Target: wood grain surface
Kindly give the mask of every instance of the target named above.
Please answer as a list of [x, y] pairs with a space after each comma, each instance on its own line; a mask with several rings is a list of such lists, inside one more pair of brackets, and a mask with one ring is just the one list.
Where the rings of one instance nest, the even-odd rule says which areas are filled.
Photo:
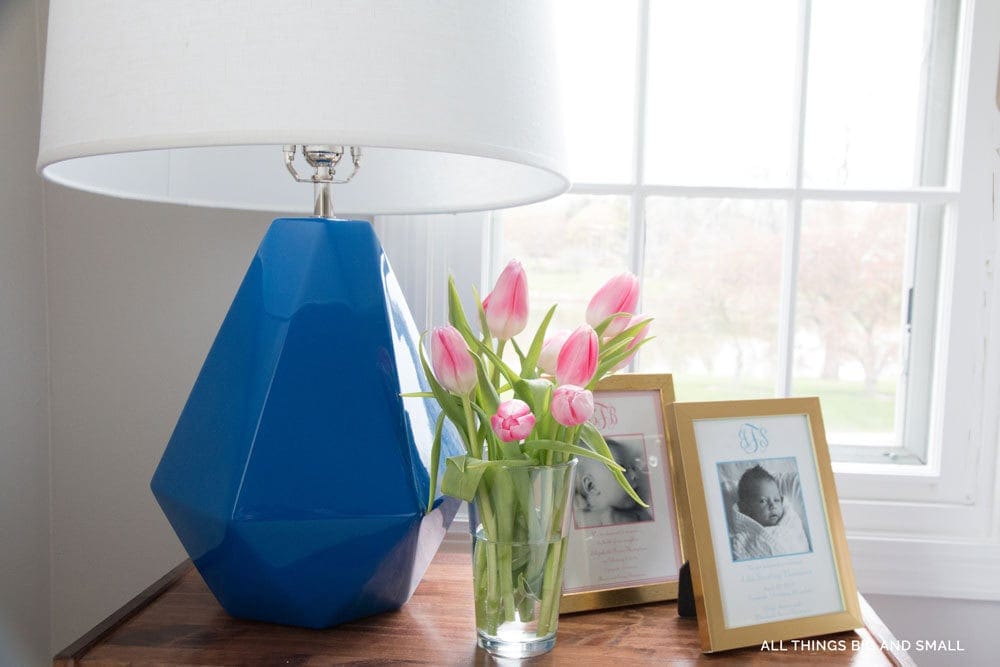
[[[496, 661], [476, 647], [471, 586], [471, 568], [466, 539], [456, 535], [447, 539], [411, 600], [401, 609], [320, 631], [234, 619], [222, 610], [192, 565], [179, 567], [54, 658], [57, 667], [111, 665], [341, 665], [408, 664], [455, 665], [520, 664], [516, 661]], [[784, 641], [784, 651], [761, 651], [759, 646], [710, 655], [701, 654], [695, 620], [678, 618], [674, 601], [618, 609], [565, 615], [560, 618], [556, 647], [551, 653], [523, 662], [532, 665], [679, 665], [705, 663], [741, 664], [858, 665], [913, 665], [906, 652], [882, 652], [880, 646], [893, 640], [891, 633], [863, 600], [866, 629], [818, 638], [833, 647], [842, 639], [845, 649], [805, 650]], [[852, 650], [852, 639], [861, 642], [858, 650]]]

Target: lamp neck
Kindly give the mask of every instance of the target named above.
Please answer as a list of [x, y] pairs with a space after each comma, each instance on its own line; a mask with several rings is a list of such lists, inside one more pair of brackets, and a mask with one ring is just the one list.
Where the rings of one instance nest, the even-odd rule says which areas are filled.
[[335, 176], [336, 167], [345, 153], [345, 146], [309, 145], [302, 145], [302, 153], [308, 165], [314, 169], [314, 173], [308, 177], [299, 176], [294, 164], [297, 145], [287, 145], [283, 147], [284, 159], [286, 167], [296, 181], [305, 183], [310, 182], [314, 184], [314, 217], [333, 218], [332, 192], [331, 185], [349, 183], [359, 171], [361, 158], [361, 147], [350, 146], [350, 155], [354, 171], [346, 178], [338, 180]]
[[314, 181], [314, 208], [313, 217], [329, 218], [333, 217], [332, 183], [328, 181]]

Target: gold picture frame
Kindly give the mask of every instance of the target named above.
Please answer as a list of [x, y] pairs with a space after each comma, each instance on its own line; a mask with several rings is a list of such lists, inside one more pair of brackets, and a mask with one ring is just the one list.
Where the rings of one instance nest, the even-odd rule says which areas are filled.
[[710, 652], [854, 629], [863, 625], [818, 398], [792, 398], [736, 401], [674, 403], [668, 409], [674, 480], [681, 526], [681, 540], [690, 565], [702, 650]]
[[678, 519], [672, 486], [666, 408], [674, 399], [672, 376], [668, 374], [626, 374], [611, 376], [601, 381], [594, 392], [595, 413], [591, 421], [605, 437], [616, 459], [627, 467], [627, 473], [639, 493], [651, 506], [647, 509], [623, 499], [621, 488], [601, 464], [582, 459], [578, 465], [560, 611], [566, 613], [676, 599], [678, 588], [678, 572], [683, 560], [680, 544]]

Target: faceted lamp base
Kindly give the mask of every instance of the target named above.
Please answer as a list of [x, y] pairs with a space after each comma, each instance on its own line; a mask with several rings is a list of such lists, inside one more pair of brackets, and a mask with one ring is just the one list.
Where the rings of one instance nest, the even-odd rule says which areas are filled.
[[[222, 606], [233, 616], [320, 629], [402, 606], [417, 587], [459, 505], [456, 499], [437, 497], [433, 512], [426, 514], [433, 428], [440, 409], [432, 399], [400, 398], [401, 393], [428, 390], [418, 361], [418, 334], [385, 255], [368, 222], [313, 219], [276, 219], [262, 242], [211, 349], [152, 480], [153, 493], [190, 556]], [[440, 460], [462, 452], [457, 432], [446, 428]]]

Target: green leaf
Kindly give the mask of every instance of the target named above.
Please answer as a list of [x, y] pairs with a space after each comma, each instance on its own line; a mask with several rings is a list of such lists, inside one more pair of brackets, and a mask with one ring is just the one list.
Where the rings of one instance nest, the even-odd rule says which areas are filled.
[[[480, 435], [481, 441], [488, 441], [490, 445], [489, 451], [494, 452], [498, 450], [502, 451], [502, 443], [492, 429], [490, 418], [491, 418], [491, 413], [487, 413], [483, 407], [473, 402], [471, 405], [474, 410], [480, 417]], [[519, 457], [508, 457], [505, 453], [503, 458], [521, 458]], [[495, 413], [495, 408], [492, 412]]]
[[523, 371], [526, 360], [525, 354], [524, 353], [515, 339], [511, 338], [510, 341], [514, 349], [516, 354], [522, 365], [522, 376], [524, 375]]
[[473, 285], [472, 289], [476, 304], [481, 331], [481, 340], [484, 345], [491, 347], [492, 343], [491, 334], [486, 317], [485, 311], [477, 289]]
[[599, 461], [607, 466], [611, 471], [625, 469], [613, 459], [607, 456], [599, 454], [593, 450], [568, 443], [554, 440], [533, 440], [524, 442], [524, 448], [531, 451], [544, 450], [569, 453]]
[[[603, 436], [592, 423], [586, 422], [581, 426], [580, 437], [591, 449], [605, 457], [613, 460], [613, 456]], [[641, 506], [648, 508], [649, 506], [645, 501], [640, 498], [623, 474], [622, 470], [615, 468], [609, 468], [616, 480], [629, 496]]]
[[520, 379], [511, 384], [516, 396], [525, 402], [536, 416], [536, 418], [545, 413], [553, 386], [549, 380], [543, 379]]
[[466, 435], [465, 416], [460, 399], [449, 392], [438, 383], [426, 359], [423, 342], [424, 334], [421, 338], [418, 348], [421, 364], [426, 378], [431, 387], [433, 396], [441, 407], [442, 410], [456, 426], [462, 434]]
[[440, 455], [442, 434], [445, 416], [443, 411], [437, 416], [431, 453], [429, 497], [427, 508], [427, 514], [432, 511], [436, 493], [435, 494], [440, 461]]
[[521, 449], [520, 443], [514, 442], [507, 442], [499, 441], [499, 447], [504, 459], [507, 460], [523, 460], [527, 458], [525, 454]]
[[446, 470], [441, 482], [442, 493], [470, 502], [474, 499], [481, 479], [487, 468], [488, 464], [480, 459], [465, 455], [449, 457], [446, 461]]
[[434, 392], [425, 392], [415, 392], [401, 393], [399, 397], [408, 398], [436, 398]]
[[546, 333], [557, 306], [554, 304], [548, 311], [538, 328], [527, 353], [522, 362], [522, 377], [529, 378], [537, 377], [537, 365], [544, 342]]
[[626, 313], [616, 313], [611, 315], [596, 326], [594, 329], [598, 336], [598, 337], [602, 337], [607, 328], [617, 319], [624, 318], [630, 318], [632, 314]]
[[655, 339], [655, 337], [647, 337], [632, 348], [603, 358], [599, 364], [593, 378], [586, 388], [593, 390], [601, 379], [613, 369], [614, 367], [634, 354], [644, 345]]
[[460, 300], [453, 276], [449, 276], [448, 287], [448, 313], [449, 321], [462, 335], [470, 349], [475, 349], [478, 342], [470, 327]]
[[[470, 502], [474, 499], [483, 475], [492, 467], [497, 466], [497, 462], [486, 461], [467, 455], [449, 457], [446, 461], [446, 468], [441, 484], [442, 493]], [[531, 465], [531, 460], [504, 460], [503, 465], [508, 466], [520, 466]]]
[[473, 349], [486, 356], [503, 375], [508, 382], [513, 385], [520, 380], [520, 376], [516, 373], [491, 349], [476, 340], [476, 347]]
[[612, 353], [625, 348], [636, 338], [640, 331], [649, 325], [653, 318], [646, 318], [641, 321], [630, 326], [609, 339], [600, 343], [600, 350], [601, 354]]
[[500, 398], [498, 393], [492, 382], [490, 382], [481, 358], [477, 355], [472, 355], [477, 369], [477, 375], [478, 379], [477, 388], [477, 392], [480, 402], [491, 415], [495, 413], [500, 402]]

